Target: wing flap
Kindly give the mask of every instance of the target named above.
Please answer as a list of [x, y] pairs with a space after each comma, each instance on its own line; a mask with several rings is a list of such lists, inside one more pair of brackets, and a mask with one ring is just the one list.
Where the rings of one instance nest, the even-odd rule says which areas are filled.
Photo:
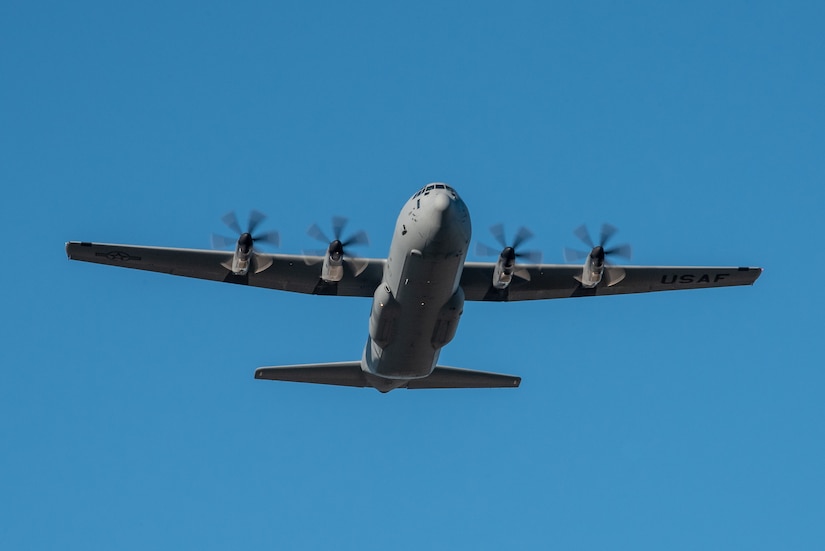
[[468, 388], [514, 388], [520, 386], [521, 378], [517, 376], [449, 367], [437, 366], [427, 378], [411, 380], [405, 387], [409, 389]]
[[371, 386], [367, 382], [359, 362], [335, 362], [332, 363], [294, 365], [258, 368], [255, 372], [255, 379], [322, 384], [340, 386], [363, 387]]

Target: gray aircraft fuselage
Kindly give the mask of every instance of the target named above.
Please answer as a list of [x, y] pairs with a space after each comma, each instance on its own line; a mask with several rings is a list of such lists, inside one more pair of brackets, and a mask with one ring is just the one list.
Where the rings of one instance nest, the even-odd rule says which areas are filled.
[[421, 190], [406, 203], [398, 217], [382, 282], [375, 291], [369, 323], [369, 334], [361, 362], [363, 371], [372, 385], [383, 392], [402, 386], [410, 380], [429, 376], [436, 365], [442, 347], [449, 343], [454, 336], [463, 310], [464, 294], [459, 284], [471, 237], [471, 221], [466, 205], [452, 188], [441, 184], [431, 184]]

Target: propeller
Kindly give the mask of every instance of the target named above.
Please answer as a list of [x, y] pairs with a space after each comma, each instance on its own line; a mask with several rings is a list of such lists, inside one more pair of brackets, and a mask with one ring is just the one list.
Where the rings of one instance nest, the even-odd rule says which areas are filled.
[[606, 248], [608, 242], [618, 230], [615, 226], [606, 223], [601, 226], [598, 245], [594, 244], [586, 225], [582, 225], [575, 229], [573, 233], [577, 237], [586, 245], [591, 248], [591, 251], [584, 251], [572, 249], [566, 247], [563, 249], [564, 257], [567, 262], [573, 262], [581, 260], [591, 255], [597, 258], [619, 257], [630, 260], [631, 256], [631, 247], [628, 243], [609, 248]]
[[[336, 261], [343, 258], [352, 262], [356, 265], [355, 273], [359, 273], [364, 269], [352, 253], [351, 247], [361, 245], [369, 245], [369, 240], [368, 235], [362, 230], [355, 233], [346, 238], [343, 238], [344, 229], [348, 222], [347, 218], [335, 215], [332, 219], [332, 239], [322, 230], [318, 224], [313, 224], [307, 229], [307, 234], [317, 240], [328, 245], [327, 249], [304, 251], [306, 255], [323, 257], [329, 254]], [[308, 264], [315, 263], [310, 259], [306, 259]], [[366, 265], [366, 261], [362, 264]]]
[[501, 245], [501, 249], [490, 246], [480, 242], [477, 243], [476, 254], [480, 256], [499, 256], [501, 253], [508, 257], [512, 255], [512, 259], [525, 259], [530, 263], [536, 264], [541, 262], [542, 254], [540, 251], [519, 251], [522, 244], [532, 238], [534, 234], [526, 227], [520, 227], [511, 243], [509, 246], [505, 234], [503, 224], [497, 224], [490, 227], [490, 231], [495, 240]]
[[214, 249], [223, 249], [235, 247], [239, 242], [243, 246], [250, 248], [256, 243], [265, 243], [276, 247], [280, 246], [280, 237], [278, 231], [271, 231], [254, 235], [257, 228], [266, 217], [266, 215], [256, 210], [250, 211], [246, 232], [242, 230], [234, 210], [224, 215], [221, 219], [226, 226], [239, 236], [235, 238], [232, 238], [217, 234], [212, 234], [211, 242]]

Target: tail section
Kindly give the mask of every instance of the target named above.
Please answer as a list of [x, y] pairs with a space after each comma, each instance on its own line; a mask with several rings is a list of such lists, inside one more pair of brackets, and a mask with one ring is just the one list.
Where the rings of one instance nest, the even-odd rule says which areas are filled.
[[[254, 378], [259, 379], [356, 387], [377, 387], [366, 376], [361, 367], [361, 362], [338, 362], [330, 363], [263, 367], [256, 370]], [[399, 385], [397, 380], [387, 379], [388, 383], [395, 383], [379, 389], [384, 392], [395, 387], [411, 389], [464, 388], [514, 388], [520, 386], [521, 378], [516, 376], [448, 367], [437, 366], [429, 377], [418, 379], [411, 379]]]
[[361, 362], [342, 362], [315, 364], [281, 366], [273, 367], [263, 367], [255, 370], [255, 379], [261, 379], [333, 385], [339, 386], [366, 387], [370, 386], [361, 368]]
[[407, 383], [406, 388], [411, 389], [461, 388], [517, 388], [520, 384], [521, 378], [517, 376], [449, 367], [437, 366], [429, 377], [421, 379], [413, 379]]

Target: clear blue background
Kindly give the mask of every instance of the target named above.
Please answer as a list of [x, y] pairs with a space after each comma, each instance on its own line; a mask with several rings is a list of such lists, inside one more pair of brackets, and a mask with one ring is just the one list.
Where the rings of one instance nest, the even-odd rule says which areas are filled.
[[[825, 205], [825, 6], [822, 2], [579, 3], [521, 2], [139, 2], [5, 2], [0, 5], [0, 170], [3, 248], [0, 407], [0, 546], [5, 549], [814, 549], [825, 541], [825, 376], [823, 370], [822, 210]], [[493, 223], [530, 226], [547, 262], [562, 262], [561, 247], [577, 245], [572, 228], [611, 221], [634, 247], [634, 264], [759, 265], [767, 269], [755, 287], [513, 304], [467, 304], [457, 338], [441, 355], [447, 365], [520, 374], [521, 389], [391, 392], [255, 381], [252, 371], [262, 365], [358, 359], [366, 336], [369, 300], [295, 295], [66, 261], [63, 245], [67, 239], [204, 248], [227, 210], [262, 209], [283, 237], [282, 253], [318, 246], [304, 233], [309, 224], [343, 213], [373, 238], [363, 255], [385, 257], [396, 215], [410, 194], [434, 179], [454, 185], [471, 209], [477, 241]]]

